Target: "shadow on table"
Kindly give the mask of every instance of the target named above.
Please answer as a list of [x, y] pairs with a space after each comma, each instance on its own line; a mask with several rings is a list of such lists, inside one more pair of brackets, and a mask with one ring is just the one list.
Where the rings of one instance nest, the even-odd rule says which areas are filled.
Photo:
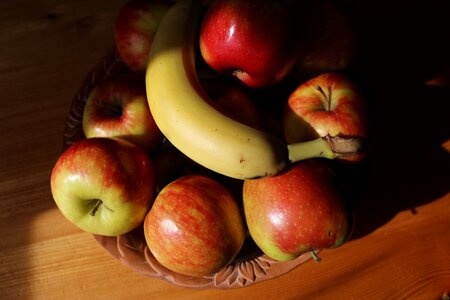
[[[352, 75], [361, 82], [377, 115], [375, 142], [370, 157], [360, 166], [350, 170], [353, 179], [347, 184], [356, 200], [354, 204], [356, 225], [353, 237], [355, 239], [368, 234], [389, 221], [400, 211], [410, 210], [412, 214], [417, 214], [416, 207], [436, 200], [449, 192], [450, 182], [450, 154], [442, 145], [450, 139], [450, 45], [450, 31], [447, 23], [450, 16], [450, 10], [445, 9], [444, 1], [432, 1], [413, 3], [405, 1], [372, 4], [368, 2], [353, 4], [349, 10], [354, 21], [360, 38], [360, 56]], [[448, 72], [447, 85], [433, 86], [426, 84], [444, 71]]]

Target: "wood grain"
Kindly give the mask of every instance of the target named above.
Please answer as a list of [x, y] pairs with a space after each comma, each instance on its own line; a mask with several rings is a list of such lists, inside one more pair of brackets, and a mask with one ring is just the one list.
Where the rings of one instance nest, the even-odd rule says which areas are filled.
[[54, 163], [61, 151], [64, 126], [72, 98], [89, 70], [113, 44], [112, 29], [115, 15], [125, 0], [107, 1], [52, 1], [6, 0], [0, 2], [0, 238], [0, 299], [238, 299], [245, 297], [268, 299], [437, 299], [450, 292], [450, 205], [449, 183], [450, 149], [449, 110], [450, 86], [444, 84], [428, 86], [424, 83], [449, 71], [449, 33], [445, 21], [449, 19], [449, 10], [443, 9], [445, 1], [428, 1], [419, 5], [414, 3], [406, 13], [401, 2], [395, 5], [382, 1], [353, 5], [348, 1], [339, 1], [353, 10], [352, 16], [359, 26], [363, 54], [360, 66], [366, 76], [360, 80], [367, 87], [379, 113], [377, 138], [361, 199], [355, 204], [356, 224], [354, 238], [340, 248], [321, 252], [322, 263], [305, 263], [282, 277], [242, 289], [226, 291], [185, 289], [135, 273], [107, 254], [90, 235], [80, 231], [63, 218], [53, 203], [49, 186], [49, 176]]

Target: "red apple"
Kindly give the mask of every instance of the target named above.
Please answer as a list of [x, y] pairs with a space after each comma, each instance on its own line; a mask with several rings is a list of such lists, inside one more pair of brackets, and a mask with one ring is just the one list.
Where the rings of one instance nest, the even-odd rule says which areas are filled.
[[83, 230], [94, 234], [108, 236], [116, 236], [124, 234], [141, 225], [153, 201], [154, 189], [154, 176], [152, 163], [145, 152], [139, 147], [122, 139], [102, 138], [83, 139], [69, 147], [58, 159], [51, 173], [51, 192], [58, 207], [64, 216], [71, 222]]
[[156, 124], [148, 106], [146, 95], [145, 86], [142, 78], [137, 76], [132, 75], [130, 76], [122, 76], [104, 80], [95, 87], [88, 96], [82, 120], [82, 125], [84, 133], [87, 138], [96, 137], [122, 137], [132, 142], [149, 151], [154, 151], [160, 144], [162, 140], [162, 134]]
[[120, 57], [127, 66], [133, 71], [142, 73], [146, 70], [148, 55], [154, 36], [162, 18], [170, 7], [169, 1], [157, 0], [130, 0], [122, 7], [116, 18], [114, 28], [114, 38], [117, 51]]
[[243, 188], [243, 201], [246, 221], [252, 238], [265, 254], [274, 259], [281, 261], [293, 260], [305, 252], [341, 246], [348, 238], [351, 230], [349, 215], [343, 199], [338, 189], [334, 174], [322, 161], [312, 159], [303, 161], [289, 167], [286, 171], [275, 176], [252, 180], [245, 180]]
[[[334, 137], [357, 138], [363, 141], [367, 141], [369, 133], [368, 130], [368, 117], [367, 104], [362, 94], [354, 83], [343, 75], [338, 73], [326, 73], [311, 79], [298, 86], [295, 90], [289, 97], [285, 110], [283, 123], [285, 138], [288, 144], [312, 140], [318, 137], [322, 137], [329, 136]], [[336, 159], [355, 162], [362, 160], [367, 155], [367, 151], [363, 150], [357, 153], [348, 155], [340, 156]]]
[[260, 128], [260, 117], [258, 109], [253, 98], [240, 87], [235, 84], [222, 80], [219, 78], [208, 78], [201, 81], [202, 86], [204, 87], [207, 93], [213, 101], [212, 104], [220, 111], [231, 118], [255, 128]]
[[356, 52], [355, 34], [350, 21], [332, 0], [317, 0], [319, 1], [297, 2], [293, 9], [297, 16], [296, 28], [298, 28], [298, 48], [297, 59], [294, 71], [297, 77], [302, 78], [316, 76], [322, 73], [334, 71], [342, 71], [349, 67], [355, 58]]
[[160, 192], [145, 219], [144, 224], [145, 239], [151, 252], [160, 263], [167, 268], [178, 273], [191, 276], [203, 276], [212, 274], [231, 262], [243, 245], [245, 238], [245, 233], [243, 217], [235, 199], [227, 189], [216, 181], [204, 176], [193, 175], [182, 177], [170, 183]]
[[286, 7], [274, 0], [217, 0], [209, 7], [203, 20], [200, 32], [200, 48], [202, 56], [208, 65], [217, 71], [231, 74], [250, 87], [263, 87], [273, 85], [285, 78], [292, 68], [295, 61], [295, 48], [293, 44], [295, 40], [292, 31], [292, 22], [291, 17]]

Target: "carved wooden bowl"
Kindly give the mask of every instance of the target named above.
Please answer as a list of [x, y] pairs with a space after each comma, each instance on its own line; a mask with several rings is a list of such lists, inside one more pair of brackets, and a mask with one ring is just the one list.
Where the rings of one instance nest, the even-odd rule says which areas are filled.
[[[275, 278], [292, 270], [301, 264], [311, 259], [309, 252], [292, 261], [286, 262], [278, 262], [264, 255], [248, 236], [242, 249], [230, 264], [211, 276], [193, 277], [176, 273], [165, 268], [154, 258], [146, 244], [142, 227], [125, 235], [116, 237], [94, 236], [100, 245], [109, 253], [118, 260], [133, 270], [145, 276], [163, 279], [178, 286], [202, 289], [229, 289], [245, 287], [260, 282]], [[112, 76], [127, 72], [127, 68], [121, 61], [113, 48], [104, 57], [88, 74], [80, 89], [76, 94], [71, 105], [64, 132], [64, 149], [85, 137], [82, 130], [82, 117], [85, 104], [90, 91], [101, 81]]]

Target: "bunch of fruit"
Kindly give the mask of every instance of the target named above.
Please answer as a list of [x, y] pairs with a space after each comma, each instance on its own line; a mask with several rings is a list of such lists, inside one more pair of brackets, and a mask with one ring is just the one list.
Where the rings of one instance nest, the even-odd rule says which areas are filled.
[[[82, 126], [85, 138], [68, 148], [58, 159], [51, 174], [51, 189], [55, 202], [65, 217], [83, 230], [97, 235], [118, 236], [143, 227], [146, 243], [157, 261], [172, 271], [192, 276], [213, 274], [231, 262], [241, 249], [246, 238], [251, 238], [266, 255], [280, 261], [292, 260], [307, 252], [340, 246], [350, 237], [352, 220], [335, 174], [328, 162], [333, 159], [343, 164], [360, 162], [368, 154], [364, 147], [368, 140], [367, 103], [355, 83], [342, 74], [350, 63], [352, 47], [351, 29], [332, 1], [321, 1], [310, 4], [300, 1], [251, 0], [179, 1], [131, 0], [119, 12], [114, 29], [116, 50], [130, 71], [101, 82], [89, 94], [82, 119]], [[298, 11], [305, 11], [305, 15], [293, 15]], [[336, 34], [343, 36], [336, 41]]]

